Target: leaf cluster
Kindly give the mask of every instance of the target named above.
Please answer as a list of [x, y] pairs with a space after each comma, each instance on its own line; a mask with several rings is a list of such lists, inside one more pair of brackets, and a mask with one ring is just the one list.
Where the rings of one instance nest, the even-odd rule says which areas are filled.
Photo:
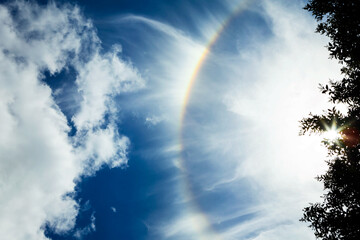
[[328, 49], [330, 52], [330, 56], [344, 62], [352, 68], [359, 68], [360, 56], [360, 41], [359, 43], [360, 35], [360, 19], [359, 15], [360, 11], [360, 1], [356, 0], [310, 0], [304, 9], [309, 11], [312, 13], [316, 20], [320, 22], [317, 27], [316, 31], [329, 37], [331, 40], [328, 45]]
[[318, 177], [318, 180], [324, 182], [324, 188], [328, 191], [323, 196], [324, 201], [321, 203], [310, 204], [310, 206], [304, 209], [304, 215], [301, 221], [311, 222], [310, 226], [314, 229], [316, 238], [327, 240], [358, 240], [360, 235], [360, 229], [359, 225], [360, 221], [360, 207], [359, 203], [360, 195], [360, 166], [359, 161], [360, 157], [359, 150], [359, 146], [348, 151], [342, 156], [340, 156], [333, 160], [328, 162], [329, 168], [325, 174]]
[[324, 144], [327, 146], [331, 160], [327, 160], [328, 168], [325, 174], [318, 176], [317, 180], [323, 183], [325, 192], [322, 203], [314, 203], [304, 209], [304, 214], [301, 221], [309, 222], [317, 238], [324, 240], [360, 240], [360, 234], [360, 0], [310, 0], [305, 9], [311, 12], [319, 23], [316, 31], [329, 37], [328, 49], [331, 57], [337, 59], [343, 66], [341, 71], [344, 77], [337, 81], [332, 81], [328, 84], [320, 87], [321, 92], [328, 95], [331, 102], [335, 104], [342, 103], [347, 105], [348, 109], [347, 114], [341, 114], [335, 107], [326, 111], [321, 115], [311, 115], [301, 121], [301, 134], [325, 132], [331, 126], [336, 126], [339, 130], [342, 138], [335, 142], [324, 140]]

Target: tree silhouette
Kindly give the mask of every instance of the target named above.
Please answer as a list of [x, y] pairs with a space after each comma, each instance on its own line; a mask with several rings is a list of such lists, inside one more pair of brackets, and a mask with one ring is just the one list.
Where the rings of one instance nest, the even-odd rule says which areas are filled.
[[324, 184], [323, 202], [311, 204], [304, 209], [302, 221], [310, 223], [310, 227], [315, 231], [315, 236], [320, 239], [327, 240], [360, 240], [360, 0], [310, 0], [304, 9], [310, 11], [319, 23], [316, 31], [329, 37], [328, 49], [331, 57], [337, 59], [343, 66], [341, 70], [343, 78], [336, 81], [331, 81], [328, 85], [320, 86], [322, 93], [328, 94], [331, 102], [335, 104], [342, 103], [347, 104], [348, 110], [346, 114], [340, 113], [335, 107], [327, 110], [321, 115], [311, 115], [301, 121], [301, 133], [312, 132], [324, 132], [335, 126], [340, 135], [337, 140], [324, 139], [324, 143], [328, 150], [330, 158], [327, 162], [329, 168], [326, 173], [316, 178]]

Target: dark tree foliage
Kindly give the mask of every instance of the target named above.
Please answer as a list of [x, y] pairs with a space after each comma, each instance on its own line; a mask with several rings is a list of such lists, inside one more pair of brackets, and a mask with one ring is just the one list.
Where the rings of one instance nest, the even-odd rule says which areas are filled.
[[360, 43], [355, 40], [359, 40], [360, 26], [360, 19], [359, 15], [360, 9], [360, 5], [358, 0], [310, 0], [305, 9], [311, 12], [319, 23], [316, 31], [322, 34], [329, 36], [331, 41], [328, 46], [331, 56], [350, 65], [352, 67], [353, 62], [358, 65], [360, 58]]
[[329, 152], [328, 169], [326, 173], [316, 178], [324, 184], [323, 203], [314, 203], [304, 209], [304, 214], [301, 221], [309, 222], [317, 238], [324, 240], [360, 240], [360, 0], [310, 0], [305, 9], [311, 12], [319, 23], [316, 31], [329, 37], [328, 49], [331, 57], [337, 59], [343, 66], [342, 70], [343, 78], [337, 81], [331, 81], [328, 85], [320, 86], [322, 93], [328, 94], [331, 102], [335, 103], [345, 103], [348, 107], [347, 114], [342, 114], [334, 108], [326, 110], [323, 115], [311, 115], [301, 121], [302, 128], [301, 133], [312, 132], [323, 132], [335, 125], [341, 135], [337, 141], [331, 141], [326, 139], [323, 141]]

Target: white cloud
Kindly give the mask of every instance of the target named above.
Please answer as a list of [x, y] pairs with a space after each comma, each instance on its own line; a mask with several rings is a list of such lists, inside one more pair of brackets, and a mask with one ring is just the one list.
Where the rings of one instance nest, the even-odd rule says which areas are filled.
[[183, 211], [174, 219], [167, 219], [167, 221], [164, 225], [154, 226], [152, 230], [156, 232], [160, 232], [162, 234], [162, 238], [167, 239], [185, 239], [214, 240], [222, 240], [221, 236], [214, 231], [211, 227], [205, 215], [200, 212], [194, 211], [188, 207], [183, 207]]
[[115, 207], [110, 207], [110, 208], [114, 214], [115, 212], [116, 214], [117, 210]]
[[[113, 101], [114, 96], [144, 87], [144, 82], [132, 64], [119, 58], [119, 46], [109, 53], [100, 54], [100, 43], [90, 22], [83, 18], [76, 7], [50, 5], [43, 7], [20, 1], [12, 4], [20, 10], [19, 16], [24, 20], [21, 25], [11, 16], [6, 6], [0, 7], [0, 119], [0, 157], [0, 235], [6, 239], [45, 239], [41, 228], [46, 220], [60, 233], [72, 229], [79, 206], [70, 198], [63, 198], [65, 193], [73, 191], [75, 180], [82, 174], [93, 174], [105, 164], [114, 167], [126, 164], [129, 139], [119, 133], [116, 124], [117, 108]], [[322, 109], [323, 98], [318, 95], [317, 83], [338, 71], [337, 65], [328, 62], [324, 39], [313, 34], [314, 22], [310, 17], [292, 8], [285, 8], [273, 3], [266, 3], [263, 14], [269, 22], [274, 36], [265, 43], [253, 42], [250, 49], [241, 49], [238, 56], [217, 56], [211, 53], [210, 60], [224, 67], [222, 76], [203, 76], [224, 79], [231, 85], [221, 86], [218, 82], [215, 94], [205, 94], [209, 99], [217, 97], [223, 99], [228, 111], [234, 113], [234, 118], [225, 120], [231, 126], [224, 130], [221, 116], [213, 121], [214, 126], [206, 125], [200, 127], [207, 133], [197, 140], [206, 156], [193, 161], [208, 161], [219, 167], [208, 176], [198, 173], [205, 191], [227, 188], [236, 191], [241, 179], [247, 178], [254, 182], [257, 189], [252, 189], [260, 202], [249, 204], [253, 212], [260, 212], [255, 218], [220, 231], [219, 238], [234, 239], [256, 232], [254, 239], [276, 239], [279, 235], [284, 239], [294, 235], [310, 238], [305, 226], [297, 222], [302, 207], [319, 194], [320, 186], [312, 179], [323, 167], [324, 150], [307, 151], [319, 142], [305, 137], [298, 138], [298, 121], [312, 109]], [[156, 116], [161, 116], [177, 127], [186, 89], [194, 69], [205, 47], [177, 29], [163, 23], [139, 16], [128, 16], [114, 20], [116, 24], [134, 22], [135, 26], [146, 25], [159, 33], [146, 38], [153, 47], [149, 62], [147, 74], [152, 80], [151, 90], [128, 105], [150, 114], [147, 122], [156, 124], [159, 120]], [[53, 73], [61, 71], [68, 64], [72, 64], [77, 74], [76, 85], [78, 89], [78, 110], [72, 119], [78, 131], [74, 137], [68, 137], [69, 128], [65, 117], [52, 97], [61, 91], [54, 92], [40, 81], [42, 73], [46, 69]], [[182, 239], [184, 235], [201, 234], [207, 236], [209, 223], [226, 222], [244, 214], [243, 205], [222, 210], [218, 215], [204, 215], [197, 209], [165, 224], [162, 236]], [[222, 21], [217, 14], [208, 23], [200, 22], [204, 28], [203, 36], [213, 36]], [[74, 234], [80, 238], [96, 228], [90, 227], [77, 230]], [[176, 145], [167, 152], [174, 153], [183, 150], [181, 146]], [[88, 58], [85, 62], [80, 56], [85, 51]], [[175, 162], [179, 168], [184, 169], [182, 162]], [[239, 191], [236, 196], [241, 198], [244, 193]], [[215, 110], [217, 106], [213, 105], [207, 110]], [[314, 154], [319, 157], [314, 161]]]
[[[70, 5], [57, 6], [54, 2], [42, 7], [22, 0], [0, 6], [0, 116], [1, 120], [0, 131], [0, 234], [3, 239], [45, 239], [42, 227], [46, 222], [59, 233], [72, 229], [79, 208], [76, 202], [65, 194], [73, 191], [76, 179], [82, 174], [92, 174], [104, 164], [114, 167], [127, 163], [126, 153], [129, 140], [119, 134], [115, 121], [116, 108], [111, 99], [116, 95], [143, 87], [144, 82], [133, 66], [118, 57], [118, 50], [104, 54], [100, 54], [100, 42], [91, 23], [82, 16], [78, 8]], [[46, 69], [52, 74], [62, 71], [68, 64], [72, 64], [77, 72], [77, 85], [82, 101], [79, 106], [79, 111], [74, 117], [75, 126], [78, 130], [76, 135], [72, 137], [67, 136], [70, 130], [66, 118], [54, 101], [51, 88], [40, 81]], [[103, 117], [109, 115], [109, 122], [104, 122]], [[85, 60], [81, 56], [85, 56], [89, 59]]]
[[117, 132], [117, 130], [113, 124], [109, 124], [109, 126], [105, 129], [101, 129], [91, 130], [80, 136], [81, 137], [77, 136], [77, 140], [83, 143], [84, 145], [77, 148], [77, 155], [85, 162], [85, 166], [84, 173], [90, 175], [94, 173], [98, 170], [105, 164], [111, 167], [118, 167], [122, 165], [127, 163], [127, 148], [130, 142], [128, 138], [124, 136], [120, 136]]
[[[335, 78], [339, 76], [339, 65], [334, 61], [328, 60], [328, 53], [324, 47], [326, 39], [314, 34], [315, 25], [314, 21], [299, 9], [292, 7], [284, 7], [277, 4], [266, 2], [264, 14], [271, 19], [272, 30], [275, 35], [267, 44], [258, 46], [256, 50], [258, 54], [245, 59], [244, 67], [240, 70], [245, 77], [251, 77], [251, 81], [246, 88], [236, 85], [224, 98], [229, 110], [239, 115], [249, 123], [248, 128], [243, 136], [249, 141], [248, 162], [252, 167], [243, 165], [243, 174], [248, 175], [253, 173], [257, 176], [271, 174], [270, 182], [276, 181], [275, 174], [268, 171], [272, 169], [282, 177], [294, 176], [297, 182], [318, 174], [324, 166], [318, 158], [324, 157], [325, 150], [318, 147], [310, 151], [304, 150], [320, 142], [318, 138], [309, 138], [305, 136], [298, 136], [300, 120], [310, 112], [320, 112], [329, 105], [326, 95], [321, 95], [318, 89], [319, 82], [327, 82], [329, 78]], [[254, 161], [265, 160], [259, 167]], [[268, 161], [263, 156], [271, 156]], [[255, 149], [262, 149], [256, 152]]]
[[165, 118], [161, 116], [149, 116], [145, 118], [145, 123], [149, 125], [154, 125], [154, 126], [163, 121], [164, 121]]
[[130, 28], [135, 34], [139, 34], [142, 39], [146, 39], [146, 43], [141, 50], [145, 52], [146, 59], [141, 61], [141, 68], [149, 81], [147, 87], [148, 91], [132, 100], [130, 111], [137, 110], [141, 113], [149, 113], [143, 118], [148, 118], [147, 123], [156, 123], [159, 115], [167, 123], [177, 123], [186, 92], [189, 81], [193, 72], [193, 68], [197, 63], [205, 48], [205, 45], [193, 39], [187, 34], [169, 24], [141, 16], [133, 15], [128, 15], [110, 18], [106, 23], [113, 24], [114, 28], [118, 30], [119, 34], [123, 31], [122, 27]]
[[[216, 66], [221, 70], [219, 75], [203, 71], [199, 74], [197, 85], [193, 90], [192, 102], [199, 110], [193, 119], [189, 115], [185, 143], [192, 148], [185, 153], [189, 166], [186, 170], [192, 178], [183, 181], [195, 181], [197, 192], [192, 192], [194, 198], [199, 197], [205, 202], [206, 191], [225, 192], [233, 202], [222, 205], [221, 199], [212, 208], [205, 204], [207, 221], [215, 225], [219, 222], [229, 222], [229, 226], [219, 230], [218, 235], [224, 239], [314, 239], [311, 230], [297, 220], [302, 216], [302, 209], [310, 202], [317, 201], [322, 191], [321, 185], [313, 178], [325, 170], [326, 149], [322, 148], [319, 137], [298, 136], [300, 128], [299, 121], [310, 112], [319, 112], [328, 106], [327, 98], [318, 91], [318, 82], [327, 82], [329, 78], [338, 79], [340, 66], [334, 61], [330, 61], [325, 47], [327, 39], [314, 33], [316, 22], [296, 3], [286, 3], [282, 1], [258, 1], [251, 9], [261, 15], [268, 25], [271, 34], [266, 37], [255, 35], [262, 31], [255, 32], [248, 49], [239, 46], [238, 52], [217, 54], [215, 49], [207, 60], [208, 66]], [[190, 221], [187, 216], [179, 214], [178, 219], [164, 223], [163, 234], [164, 238], [171, 235], [175, 239], [182, 239], [188, 234], [203, 232], [206, 234], [207, 229], [192, 229], [193, 225], [187, 226]], [[245, 211], [255, 215], [243, 221], [241, 217]], [[180, 161], [176, 163], [182, 170], [184, 164]], [[195, 224], [204, 222], [194, 217]], [[225, 105], [216, 105], [220, 98]], [[200, 208], [194, 210], [193, 214], [198, 214]], [[250, 199], [250, 202], [243, 203], [244, 199]]]
[[[233, 144], [241, 147], [230, 148], [234, 156], [228, 165], [235, 161], [238, 161], [236, 170], [231, 169], [223, 170], [223, 177], [211, 186], [219, 187], [228, 186], [236, 187], [241, 179], [251, 179], [255, 186], [251, 190], [256, 199], [261, 214], [248, 221], [233, 226], [225, 231], [225, 239], [236, 239], [248, 237], [252, 239], [285, 239], [297, 237], [296, 239], [313, 239], [311, 232], [305, 225], [298, 222], [301, 215], [301, 209], [310, 202], [317, 201], [322, 189], [321, 184], [315, 181], [314, 177], [325, 170], [326, 149], [321, 147], [319, 137], [298, 136], [300, 128], [299, 121], [310, 112], [319, 112], [329, 106], [326, 96], [320, 94], [318, 87], [319, 82], [327, 82], [329, 78], [338, 78], [340, 66], [336, 62], [328, 60], [328, 53], [324, 47], [328, 39], [314, 34], [315, 22], [299, 5], [285, 5], [282, 1], [275, 2], [263, 1], [263, 15], [267, 20], [273, 34], [266, 42], [255, 42], [252, 49], [241, 49], [238, 60], [231, 58], [230, 66], [238, 66], [233, 71], [229, 70], [229, 76], [241, 76], [241, 79], [249, 79], [244, 85], [244, 80], [233, 81], [223, 99], [229, 111], [235, 113], [239, 118], [237, 125], [232, 131], [237, 131], [241, 139], [234, 139]], [[258, 233], [251, 237], [246, 235], [252, 233]]]
[[95, 220], [96, 220], [95, 216], [95, 212], [93, 212], [90, 218], [90, 222], [91, 221], [89, 225], [81, 229], [79, 229], [74, 233], [74, 237], [77, 239], [83, 239], [84, 237], [92, 232], [96, 231]]
[[117, 55], [118, 53], [117, 47], [113, 52], [102, 55], [97, 52], [95, 54], [90, 61], [83, 64], [78, 64], [76, 68], [79, 68], [79, 75], [76, 81], [80, 92], [83, 98], [80, 112], [74, 116], [73, 120], [77, 129], [82, 130], [87, 129], [91, 129], [100, 124], [104, 121], [104, 115], [107, 113], [114, 113], [116, 109], [111, 102], [111, 98], [121, 93], [135, 90], [144, 86], [144, 83], [137, 71], [129, 64], [120, 59]]

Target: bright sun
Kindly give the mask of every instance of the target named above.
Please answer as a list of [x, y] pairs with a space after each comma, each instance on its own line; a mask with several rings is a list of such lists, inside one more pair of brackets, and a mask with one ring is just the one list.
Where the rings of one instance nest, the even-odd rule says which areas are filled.
[[323, 133], [324, 138], [328, 140], [333, 142], [334, 141], [335, 141], [340, 138], [341, 138], [341, 133], [340, 135], [339, 129], [337, 129], [334, 127], [331, 128], [327, 130], [327, 131]]

